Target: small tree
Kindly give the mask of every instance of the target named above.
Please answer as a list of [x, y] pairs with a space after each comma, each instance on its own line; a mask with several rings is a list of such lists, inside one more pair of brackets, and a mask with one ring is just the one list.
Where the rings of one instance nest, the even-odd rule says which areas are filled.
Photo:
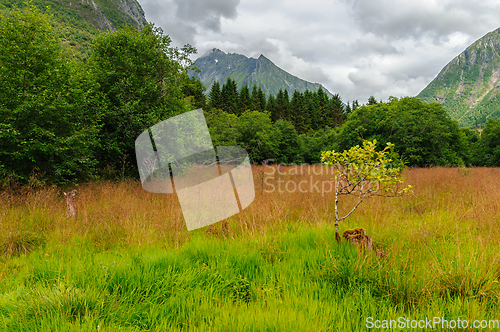
[[[342, 152], [330, 151], [322, 152], [322, 162], [326, 165], [334, 168], [335, 176], [333, 180], [335, 183], [335, 219], [336, 241], [341, 240], [338, 230], [338, 223], [350, 216], [361, 203], [365, 199], [372, 196], [377, 196], [394, 197], [403, 195], [411, 191], [412, 185], [401, 189], [401, 185], [404, 181], [401, 175], [403, 165], [401, 161], [395, 166], [390, 156], [394, 156], [394, 144], [388, 143], [382, 151], [376, 152], [376, 140], [363, 142], [363, 148], [358, 145]], [[358, 197], [358, 201], [350, 211], [342, 217], [339, 217], [338, 207], [339, 195], [353, 195]]]

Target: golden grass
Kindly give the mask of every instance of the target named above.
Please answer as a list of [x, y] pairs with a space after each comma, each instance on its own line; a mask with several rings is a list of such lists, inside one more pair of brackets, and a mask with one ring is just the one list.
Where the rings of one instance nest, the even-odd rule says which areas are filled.
[[[38, 189], [7, 189], [0, 193], [0, 235], [5, 253], [29, 251], [35, 244], [22, 249], [14, 249], [23, 245], [11, 243], [22, 242], [23, 234], [42, 234], [50, 242], [65, 245], [73, 236], [79, 236], [92, 240], [96, 247], [106, 250], [116, 245], [144, 245], [159, 243], [168, 246], [179, 246], [191, 237], [186, 229], [178, 201], [174, 194], [154, 194], [146, 192], [138, 181], [125, 181], [120, 183], [90, 183], [79, 186], [77, 197], [79, 219], [75, 221], [64, 217], [66, 207], [62, 189], [54, 187]], [[367, 200], [347, 219], [341, 223], [340, 228], [364, 227], [376, 242], [381, 241], [387, 243], [404, 238], [403, 246], [416, 246], [445, 238], [454, 238], [457, 243], [472, 239], [480, 246], [498, 245], [500, 216], [500, 168], [474, 168], [469, 170], [457, 168], [430, 168], [405, 170], [406, 183], [414, 186], [414, 195], [395, 198], [374, 197]], [[254, 202], [241, 213], [229, 218], [230, 236], [271, 231], [289, 225], [296, 227], [330, 224], [334, 221], [333, 193], [321, 191], [322, 184], [327, 189], [332, 176], [319, 166], [306, 168], [284, 167], [278, 168], [267, 166], [252, 166], [256, 195]], [[340, 211], [346, 211], [356, 198], [341, 196]], [[280, 181], [282, 191], [278, 191]]]

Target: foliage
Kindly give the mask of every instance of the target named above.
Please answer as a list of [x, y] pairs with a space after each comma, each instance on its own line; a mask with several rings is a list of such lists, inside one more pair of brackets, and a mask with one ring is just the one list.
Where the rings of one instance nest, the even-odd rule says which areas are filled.
[[466, 145], [456, 122], [452, 120], [440, 103], [427, 104], [414, 97], [407, 97], [402, 99], [392, 98], [387, 103], [379, 103], [369, 106], [362, 106], [352, 113], [343, 127], [338, 144], [338, 150], [345, 150], [360, 143], [364, 140], [371, 140], [375, 139], [382, 144], [389, 142], [395, 143], [396, 151], [407, 164], [414, 166], [437, 165], [459, 165], [464, 164], [466, 157]]
[[181, 113], [189, 109], [181, 89], [189, 83], [185, 68], [181, 64], [179, 60], [184, 60], [193, 50], [188, 48], [180, 50], [170, 46], [171, 40], [161, 29], [148, 24], [141, 30], [130, 27], [99, 35], [94, 42], [93, 52], [88, 62], [90, 72], [100, 87], [99, 92], [104, 96], [106, 110], [102, 115], [102, 129], [100, 133], [100, 139], [104, 143], [99, 153], [100, 166], [104, 167], [108, 164], [127, 157], [132, 159], [132, 165], [135, 164], [134, 142], [138, 135], [151, 126], [170, 117]]
[[478, 165], [498, 167], [500, 166], [500, 120], [496, 119], [490, 119], [487, 123], [483, 131], [482, 131], [479, 143], [479, 150], [477, 154], [481, 160], [477, 160]]
[[277, 149], [280, 137], [281, 136], [276, 127], [273, 126], [269, 114], [267, 113], [255, 111], [247, 111], [240, 116], [237, 126], [240, 135], [239, 142], [239, 146], [245, 148], [249, 154], [250, 160], [254, 163], [259, 163], [263, 160], [276, 158]]
[[[330, 151], [322, 152], [321, 160], [328, 167], [333, 167], [335, 176], [333, 180], [335, 184], [335, 226], [338, 235], [338, 223], [350, 216], [364, 199], [375, 195], [394, 196], [405, 194], [411, 190], [411, 185], [401, 190], [400, 186], [404, 181], [401, 175], [402, 164], [394, 165], [390, 156], [394, 154], [394, 144], [388, 143], [386, 147], [382, 150], [377, 152], [376, 147], [377, 140], [371, 141], [364, 141], [362, 147], [356, 146], [342, 152]], [[349, 212], [340, 218], [338, 211], [338, 195], [352, 195], [358, 198], [357, 202]]]
[[205, 89], [203, 85], [200, 80], [195, 77], [189, 77], [184, 83], [182, 87], [182, 91], [184, 95], [187, 99], [192, 108], [196, 109], [200, 108], [205, 109], [206, 107], [206, 99], [203, 93]]
[[85, 91], [92, 88], [83, 77], [77, 75], [77, 65], [70, 62], [52, 28], [49, 16], [40, 12], [35, 6], [28, 3], [24, 9], [13, 8], [8, 16], [1, 19], [0, 24], [0, 87], [1, 92], [0, 97], [0, 172], [3, 178], [11, 177], [25, 183], [36, 173], [55, 182], [66, 182], [73, 179], [90, 177], [95, 171], [95, 160], [92, 153], [97, 146], [98, 117], [90, 114], [94, 106], [90, 99], [85, 97]]
[[297, 132], [292, 123], [286, 120], [282, 120], [280, 119], [273, 124], [274, 130], [275, 128], [277, 134], [280, 134], [276, 151], [275, 158], [277, 163], [291, 164], [292, 163], [298, 163], [302, 162], [302, 152], [300, 146], [299, 140], [299, 136]]

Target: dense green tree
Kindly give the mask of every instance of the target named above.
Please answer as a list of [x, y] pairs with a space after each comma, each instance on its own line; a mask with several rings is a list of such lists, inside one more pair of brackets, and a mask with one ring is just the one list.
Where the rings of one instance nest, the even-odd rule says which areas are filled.
[[309, 130], [310, 126], [310, 119], [307, 113], [307, 109], [304, 103], [304, 95], [297, 90], [295, 90], [289, 105], [289, 107], [292, 111], [291, 120], [298, 133], [301, 134], [305, 133]]
[[214, 146], [236, 146], [240, 145], [240, 133], [238, 123], [238, 117], [234, 114], [230, 114], [219, 109], [214, 109], [209, 112], [204, 112], [208, 128], [209, 128], [210, 135]]
[[320, 115], [318, 112], [318, 107], [316, 101], [314, 97], [314, 93], [307, 89], [303, 94], [303, 101], [305, 109], [305, 115], [304, 113], [305, 123], [305, 128], [306, 132], [313, 131], [319, 129], [319, 121]]
[[340, 95], [335, 93], [329, 101], [328, 106], [327, 113], [325, 121], [325, 126], [328, 126], [332, 128], [342, 125], [346, 119], [346, 114]]
[[87, 84], [86, 77], [77, 73], [78, 69], [74, 63], [70, 63], [69, 57], [63, 52], [61, 44], [52, 29], [50, 17], [42, 13], [30, 3], [26, 3], [23, 9], [13, 8], [5, 18], [0, 16], [0, 182], [10, 178], [23, 182], [29, 181], [31, 174], [38, 173], [39, 180], [48, 180], [52, 182], [65, 182], [88, 177], [94, 174], [96, 162], [93, 153], [98, 144], [96, 135], [98, 130], [97, 121], [99, 117], [92, 114], [100, 104], [99, 98], [92, 99], [84, 94], [94, 87], [91, 82]]
[[246, 85], [241, 88], [239, 95], [239, 111], [238, 115], [239, 115], [250, 109], [251, 100], [250, 99], [250, 92], [247, 85]]
[[277, 148], [275, 157], [277, 161], [275, 162], [288, 164], [293, 163], [300, 163], [302, 162], [300, 146], [298, 133], [292, 123], [286, 120], [280, 119], [273, 124], [273, 126], [276, 130], [276, 132], [279, 136], [278, 148]]
[[489, 166], [493, 166], [497, 167], [500, 166], [500, 119], [490, 119], [487, 123], [481, 134], [481, 137], [479, 143], [478, 155], [481, 160], [476, 160], [479, 165]]
[[345, 114], [348, 115], [352, 113], [352, 108], [349, 102], [347, 102], [345, 110]]
[[376, 105], [378, 103], [373, 95], [371, 96], [370, 96], [368, 100], [367, 105]]
[[269, 115], [270, 114], [256, 111], [247, 111], [240, 116], [238, 120], [238, 130], [241, 136], [239, 138], [239, 146], [245, 148], [248, 153], [252, 163], [256, 163], [260, 164], [262, 160], [271, 159], [275, 159], [277, 154], [277, 149], [279, 144], [280, 134], [275, 127], [274, 128]]
[[223, 108], [221, 94], [221, 90], [220, 85], [218, 81], [214, 81], [212, 85], [210, 91], [208, 95], [209, 101], [209, 108], [212, 109], [221, 109]]
[[301, 155], [301, 161], [311, 164], [320, 163], [321, 152], [334, 149], [337, 145], [340, 127], [334, 128], [326, 127], [326, 128], [318, 130], [313, 133], [308, 135], [304, 134], [299, 135], [299, 139]]
[[352, 112], [353, 112], [360, 107], [358, 100], [354, 100], [352, 103], [351, 110], [352, 108]]
[[278, 107], [282, 110], [283, 118], [286, 120], [290, 121], [291, 119], [291, 110], [289, 106], [289, 101], [290, 103], [288, 91], [285, 89], [282, 94], [279, 98], [279, 100], [277, 97], [277, 107]]
[[206, 107], [206, 98], [204, 94], [204, 90], [206, 89], [201, 81], [197, 78], [193, 76], [186, 79], [182, 87], [182, 91], [187, 100], [192, 107], [192, 108], [196, 109], [200, 108], [205, 109]]
[[94, 42], [92, 55], [88, 61], [91, 74], [94, 75], [106, 102], [106, 110], [102, 117], [103, 126], [99, 137], [103, 143], [99, 158], [102, 167], [121, 160], [125, 167], [125, 158], [131, 161], [127, 166], [136, 164], [135, 160], [134, 143], [138, 135], [151, 126], [161, 121], [190, 109], [189, 105], [185, 103], [182, 88], [187, 79], [187, 66], [184, 62], [193, 49], [187, 46], [181, 50], [170, 46], [171, 39], [160, 29], [149, 24], [140, 30], [130, 27], [99, 35]]
[[254, 111], [258, 111], [261, 112], [265, 110], [266, 106], [266, 98], [261, 88], [254, 85], [252, 89], [251, 98], [251, 105], [250, 110]]
[[287, 90], [284, 90], [280, 89], [277, 94], [276, 97], [276, 106], [274, 110], [271, 114], [272, 119], [274, 122], [280, 119], [285, 119], [290, 120], [289, 109], [289, 105], [288, 94]]
[[317, 123], [316, 130], [322, 128], [324, 128], [327, 124], [327, 119], [329, 108], [329, 100], [328, 96], [321, 87], [314, 93], [315, 104], [317, 109], [316, 114], [317, 112]]
[[351, 114], [343, 127], [336, 150], [341, 151], [346, 150], [353, 146], [358, 145], [364, 140], [371, 140], [376, 139], [383, 146], [390, 142], [396, 145], [396, 152], [410, 165], [421, 166], [428, 165], [458, 165], [464, 163], [466, 146], [462, 135], [456, 122], [452, 120], [440, 103], [427, 104], [416, 98], [407, 97], [400, 100], [393, 98], [386, 103], [379, 103], [369, 106], [361, 106]]
[[479, 144], [480, 139], [479, 130], [473, 130], [468, 128], [462, 127], [460, 129], [460, 133], [464, 142], [465, 146], [463, 157], [463, 162], [464, 160], [465, 165], [482, 165], [481, 160], [485, 160], [483, 159], [481, 154], [480, 143]]
[[226, 112], [232, 114], [239, 114], [239, 98], [236, 81], [228, 77], [225, 84], [222, 87], [221, 93], [222, 105], [222, 109]]
[[277, 107], [276, 102], [276, 98], [272, 95], [271, 94], [268, 98], [265, 110], [270, 114], [271, 118], [271, 119], [274, 123], [276, 121], [273, 116], [274, 115], [276, 114], [276, 109]]

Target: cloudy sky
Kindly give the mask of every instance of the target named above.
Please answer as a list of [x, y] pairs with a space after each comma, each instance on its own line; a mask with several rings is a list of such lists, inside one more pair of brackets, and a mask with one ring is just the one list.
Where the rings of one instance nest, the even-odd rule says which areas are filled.
[[431, 81], [447, 63], [459, 54], [469, 45], [487, 33], [500, 27], [500, 1], [494, 0], [320, 0], [139, 0], [146, 14], [147, 20], [163, 28], [177, 46], [189, 43], [198, 49], [197, 58], [214, 47], [229, 53], [238, 53], [257, 58], [262, 53], [278, 66], [292, 74], [306, 80], [320, 83], [333, 93], [339, 93], [344, 101], [357, 99], [364, 104], [371, 94], [378, 100], [387, 100], [389, 96], [399, 97], [416, 95]]

